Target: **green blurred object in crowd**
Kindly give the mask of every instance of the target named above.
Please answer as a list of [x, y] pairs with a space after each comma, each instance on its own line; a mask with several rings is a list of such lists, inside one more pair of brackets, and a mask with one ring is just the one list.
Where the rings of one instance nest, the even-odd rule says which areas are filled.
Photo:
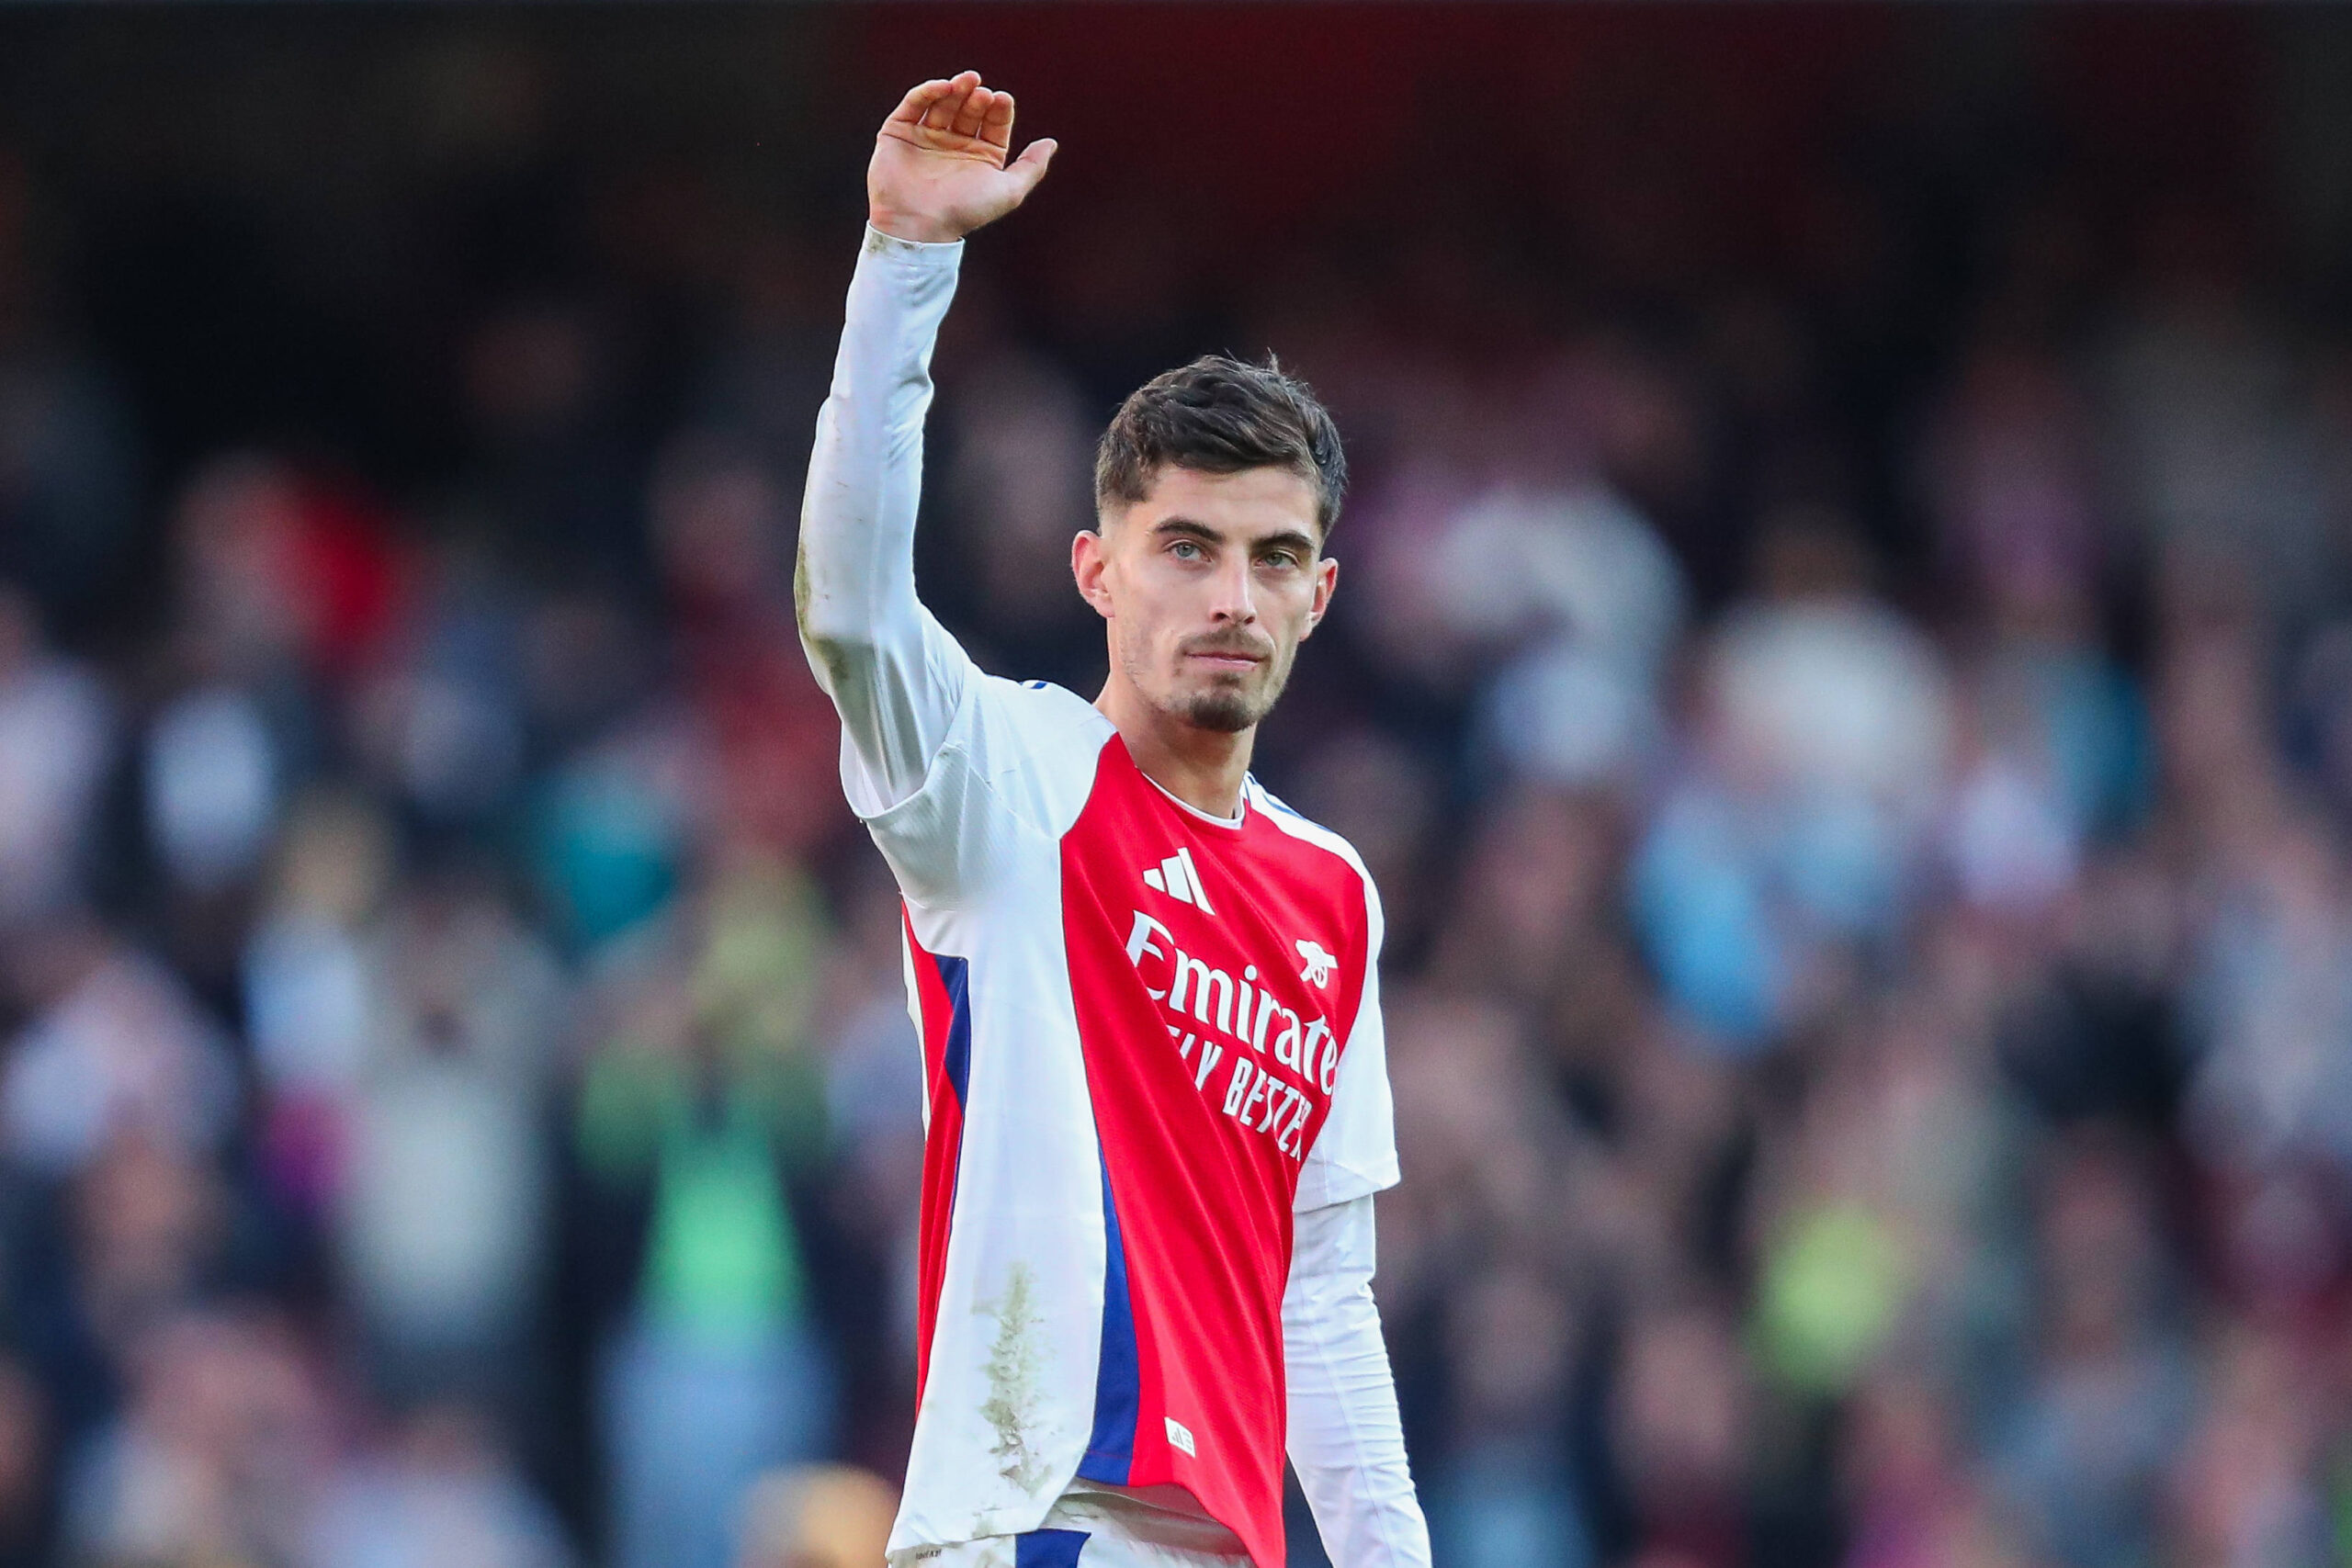
[[1849, 1392], [1892, 1333], [1913, 1285], [1912, 1269], [1893, 1227], [1867, 1206], [1843, 1201], [1822, 1203], [1798, 1212], [1781, 1232], [1766, 1260], [1758, 1288], [1755, 1337], [1758, 1362], [1782, 1383], [1802, 1393], [1830, 1398]]

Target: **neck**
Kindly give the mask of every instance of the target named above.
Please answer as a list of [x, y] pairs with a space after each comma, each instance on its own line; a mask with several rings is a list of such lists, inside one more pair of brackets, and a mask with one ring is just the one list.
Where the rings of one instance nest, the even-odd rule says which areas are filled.
[[1183, 722], [1156, 708], [1115, 676], [1105, 686], [1094, 705], [1114, 723], [1137, 768], [1159, 786], [1186, 804], [1210, 815], [1230, 818], [1238, 815], [1243, 784], [1253, 750], [1255, 728], [1234, 732], [1207, 729]]

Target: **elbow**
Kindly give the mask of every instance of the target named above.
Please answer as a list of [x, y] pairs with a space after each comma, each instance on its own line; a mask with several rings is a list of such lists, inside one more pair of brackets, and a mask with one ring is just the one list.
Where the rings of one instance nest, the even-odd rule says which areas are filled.
[[813, 617], [804, 610], [798, 620], [800, 640], [812, 666], [828, 690], [839, 691], [841, 682], [876, 661], [877, 646], [869, 629], [860, 629], [840, 622]]
[[837, 592], [822, 592], [818, 583], [820, 573], [812, 570], [804, 525], [802, 541], [796, 557], [793, 587], [795, 619], [803, 643], [813, 659], [825, 650], [852, 648], [862, 639], [871, 642], [870, 616], [862, 615]]

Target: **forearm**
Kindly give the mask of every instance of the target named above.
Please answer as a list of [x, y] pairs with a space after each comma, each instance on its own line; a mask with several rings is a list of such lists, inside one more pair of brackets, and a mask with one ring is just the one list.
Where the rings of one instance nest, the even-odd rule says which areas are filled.
[[849, 745], [881, 807], [914, 791], [945, 735], [961, 689], [962, 655], [921, 606], [915, 592], [913, 543], [922, 484], [923, 424], [933, 393], [928, 367], [936, 334], [954, 292], [962, 246], [912, 243], [868, 231], [849, 294], [844, 329], [829, 396], [820, 412], [802, 512], [795, 586], [799, 631], [818, 678], [840, 710]]
[[1283, 1304], [1291, 1458], [1335, 1568], [1426, 1568], [1430, 1560], [1428, 1532], [1407, 1462], [1391, 1370], [1370, 1284], [1375, 1263], [1371, 1198], [1367, 1196], [1298, 1214], [1291, 1279]]

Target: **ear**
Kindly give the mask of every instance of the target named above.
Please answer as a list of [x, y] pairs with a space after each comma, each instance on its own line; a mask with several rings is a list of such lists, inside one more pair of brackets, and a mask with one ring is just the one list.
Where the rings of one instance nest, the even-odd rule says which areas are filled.
[[1105, 621], [1114, 618], [1113, 600], [1106, 580], [1109, 562], [1106, 541], [1099, 532], [1088, 530], [1076, 534], [1071, 546], [1071, 570], [1080, 594]]
[[1328, 613], [1336, 586], [1339, 566], [1336, 558], [1325, 557], [1318, 559], [1316, 566], [1316, 581], [1306, 630], [1301, 635], [1301, 641], [1310, 635]]

